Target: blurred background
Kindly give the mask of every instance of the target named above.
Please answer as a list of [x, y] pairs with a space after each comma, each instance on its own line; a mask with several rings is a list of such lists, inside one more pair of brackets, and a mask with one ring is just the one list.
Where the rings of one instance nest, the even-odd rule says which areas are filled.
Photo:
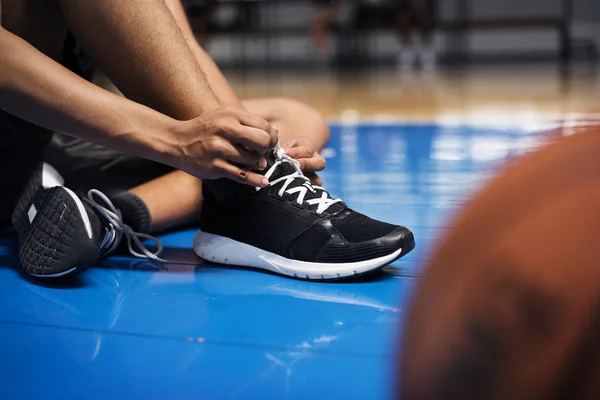
[[345, 118], [434, 120], [463, 119], [505, 123], [507, 116], [530, 124], [550, 118], [568, 119], [574, 114], [592, 114], [600, 110], [597, 99], [600, 87], [598, 72], [600, 33], [600, 3], [596, 0], [251, 0], [186, 0], [186, 6], [194, 29], [201, 42], [226, 73], [240, 97], [282, 96], [298, 98], [316, 107], [332, 120]]

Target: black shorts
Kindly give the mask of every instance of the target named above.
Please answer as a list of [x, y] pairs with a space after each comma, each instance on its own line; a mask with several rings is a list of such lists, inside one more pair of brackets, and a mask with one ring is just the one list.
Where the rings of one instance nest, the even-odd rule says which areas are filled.
[[[0, 110], [0, 191], [0, 225], [10, 224], [10, 218], [15, 205], [25, 185], [41, 162], [47, 162], [57, 169], [65, 179], [65, 184], [75, 191], [86, 191], [93, 188], [109, 193], [129, 189], [173, 171], [172, 167], [129, 155], [82, 140], [55, 133], [27, 122]], [[63, 57], [65, 66], [82, 76], [89, 79], [93, 74], [93, 66], [87, 57], [81, 53], [70, 36], [67, 40]]]

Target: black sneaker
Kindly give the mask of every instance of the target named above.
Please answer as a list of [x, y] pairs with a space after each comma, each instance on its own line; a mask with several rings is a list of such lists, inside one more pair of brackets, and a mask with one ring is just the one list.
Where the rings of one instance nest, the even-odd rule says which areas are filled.
[[221, 264], [259, 268], [285, 275], [299, 278], [328, 280], [364, 274], [387, 265], [411, 251], [415, 245], [413, 234], [407, 228], [377, 221], [350, 209], [339, 199], [333, 199], [325, 189], [312, 185], [299, 169], [297, 162], [284, 154], [283, 150], [277, 148], [266, 157], [269, 164], [264, 174], [270, 181], [270, 185], [263, 189], [239, 189], [239, 194], [227, 201], [218, 201], [204, 185], [204, 200], [199, 231], [194, 240], [194, 250], [199, 257], [208, 261]]
[[[60, 277], [83, 270], [93, 264], [99, 257], [107, 255], [117, 248], [123, 236], [127, 238], [130, 252], [137, 256], [159, 260], [158, 255], [163, 249], [159, 242], [150, 236], [133, 232], [128, 226], [122, 223], [121, 214], [104, 194], [96, 190], [91, 190], [86, 197], [62, 186], [62, 177], [50, 166], [45, 163], [32, 178], [21, 197], [12, 215], [12, 221], [19, 234], [19, 254], [21, 268], [30, 275], [41, 278]], [[149, 238], [158, 243], [158, 253], [150, 253], [140, 242], [138, 238]], [[132, 241], [141, 252], [136, 252], [132, 247]]]

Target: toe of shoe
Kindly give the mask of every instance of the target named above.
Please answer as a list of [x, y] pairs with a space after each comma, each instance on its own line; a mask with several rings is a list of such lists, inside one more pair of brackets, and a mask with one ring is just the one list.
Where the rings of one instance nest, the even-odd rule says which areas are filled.
[[387, 235], [377, 240], [379, 243], [392, 251], [397, 251], [398, 249], [402, 249], [402, 253], [405, 254], [414, 249], [415, 243], [414, 234], [407, 228], [400, 226]]
[[319, 253], [315, 261], [322, 262], [338, 263], [359, 262], [388, 256], [399, 251], [398, 257], [403, 256], [412, 250], [415, 246], [414, 234], [406, 228], [402, 227], [397, 227], [391, 232], [384, 236], [367, 241], [356, 243], [346, 241], [340, 242], [334, 239], [326, 245]]

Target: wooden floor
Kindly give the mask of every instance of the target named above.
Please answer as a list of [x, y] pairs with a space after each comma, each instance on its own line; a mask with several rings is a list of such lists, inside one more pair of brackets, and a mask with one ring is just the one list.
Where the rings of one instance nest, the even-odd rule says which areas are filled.
[[348, 117], [364, 119], [400, 118], [407, 120], [438, 120], [443, 119], [480, 120], [487, 123], [495, 121], [503, 122], [516, 119], [525, 121], [552, 118], [563, 118], [575, 115], [600, 113], [600, 68], [574, 68], [566, 78], [556, 65], [545, 65], [511, 66], [482, 66], [461, 70], [441, 70], [431, 75], [406, 75], [394, 70], [373, 71], [355, 74], [344, 74], [327, 71], [301, 73], [280, 71], [235, 73], [227, 74], [240, 98], [271, 96], [294, 97], [314, 106], [332, 120]]

